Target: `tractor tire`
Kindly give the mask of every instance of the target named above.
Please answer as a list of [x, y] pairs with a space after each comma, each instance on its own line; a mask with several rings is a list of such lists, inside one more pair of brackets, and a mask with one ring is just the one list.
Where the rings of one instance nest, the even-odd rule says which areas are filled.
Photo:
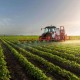
[[47, 41], [51, 41], [52, 39], [50, 35], [47, 36]]

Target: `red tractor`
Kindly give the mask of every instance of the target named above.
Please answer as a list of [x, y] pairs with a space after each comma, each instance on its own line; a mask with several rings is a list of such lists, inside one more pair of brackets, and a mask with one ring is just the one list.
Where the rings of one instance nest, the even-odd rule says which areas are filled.
[[[44, 28], [44, 33], [39, 37], [39, 41], [44, 41], [42, 40], [49, 41], [54, 41], [52, 40], [57, 41], [63, 41], [64, 39], [64, 42], [66, 38], [64, 26], [60, 26], [60, 28], [56, 28], [55, 26], [48, 26]], [[41, 30], [42, 30], [42, 29], [41, 28]]]

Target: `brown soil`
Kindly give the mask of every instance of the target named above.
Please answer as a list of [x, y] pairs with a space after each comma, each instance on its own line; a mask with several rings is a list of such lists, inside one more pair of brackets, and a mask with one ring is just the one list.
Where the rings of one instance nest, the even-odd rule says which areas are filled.
[[3, 50], [5, 57], [5, 59], [7, 63], [8, 69], [10, 71], [11, 79], [9, 80], [32, 80], [32, 78], [30, 78], [30, 76], [26, 74], [25, 70], [24, 70], [14, 56], [8, 48], [8, 47], [3, 44], [2, 45]]

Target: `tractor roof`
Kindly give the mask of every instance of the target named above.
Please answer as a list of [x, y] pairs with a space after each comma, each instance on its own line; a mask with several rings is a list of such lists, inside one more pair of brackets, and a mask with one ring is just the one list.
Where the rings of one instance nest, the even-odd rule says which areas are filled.
[[54, 26], [46, 26], [48, 27], [44, 27], [47, 28], [57, 28]]

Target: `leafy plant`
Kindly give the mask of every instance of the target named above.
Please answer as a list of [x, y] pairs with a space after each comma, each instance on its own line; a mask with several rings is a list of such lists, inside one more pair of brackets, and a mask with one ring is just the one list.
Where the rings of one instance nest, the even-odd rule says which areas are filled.
[[3, 49], [2, 48], [0, 44], [0, 80], [10, 80], [10, 73], [8, 69], [7, 70], [6, 61], [4, 59]]

